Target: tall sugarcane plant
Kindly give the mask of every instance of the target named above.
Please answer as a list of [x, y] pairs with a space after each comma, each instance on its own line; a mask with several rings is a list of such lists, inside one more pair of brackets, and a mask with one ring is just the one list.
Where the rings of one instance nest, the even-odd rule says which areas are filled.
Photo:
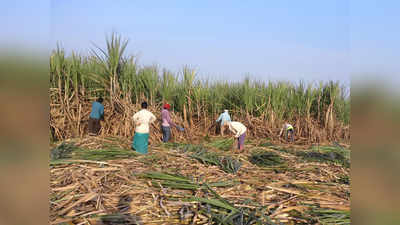
[[106, 42], [107, 46], [105, 50], [97, 46], [91, 51], [96, 58], [95, 62], [101, 70], [96, 73], [89, 73], [91, 79], [99, 84], [104, 87], [105, 90], [108, 90], [108, 94], [112, 107], [114, 101], [119, 99], [120, 91], [120, 82], [124, 82], [121, 78], [126, 78], [120, 75], [124, 73], [123, 72], [125, 63], [124, 63], [124, 52], [128, 44], [128, 40], [122, 40], [121, 37], [113, 33], [110, 38], [107, 38]]
[[[59, 46], [53, 51], [50, 57], [50, 94], [52, 103], [60, 106], [64, 116], [74, 120], [74, 115], [77, 105], [81, 105], [82, 101], [91, 101], [100, 96], [105, 97], [110, 102], [112, 112], [116, 105], [137, 104], [146, 99], [151, 105], [159, 105], [166, 102], [173, 106], [173, 110], [181, 113], [185, 123], [191, 127], [195, 122], [203, 123], [205, 128], [225, 109], [229, 109], [233, 117], [246, 122], [251, 122], [251, 118], [259, 118], [268, 122], [271, 127], [281, 126], [282, 121], [297, 122], [304, 128], [305, 135], [313, 129], [322, 129], [329, 130], [329, 135], [333, 136], [336, 125], [348, 126], [350, 121], [350, 98], [347, 87], [338, 82], [304, 82], [264, 81], [254, 80], [248, 75], [242, 82], [232, 82], [227, 80], [217, 81], [198, 76], [195, 70], [188, 66], [184, 66], [179, 72], [175, 73], [167, 69], [154, 65], [145, 66], [139, 65], [135, 56], [126, 54], [128, 40], [122, 39], [118, 34], [112, 34], [106, 38], [106, 47], [94, 46], [87, 56], [75, 53], [68, 54]], [[71, 103], [76, 106], [70, 108]]]

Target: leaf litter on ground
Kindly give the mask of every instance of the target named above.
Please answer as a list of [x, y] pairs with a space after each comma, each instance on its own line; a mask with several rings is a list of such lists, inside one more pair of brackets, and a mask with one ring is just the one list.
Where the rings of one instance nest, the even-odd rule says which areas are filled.
[[[198, 145], [177, 143], [150, 147], [148, 155], [138, 155], [126, 158], [104, 158], [100, 161], [74, 159], [80, 163], [51, 165], [50, 170], [50, 218], [51, 224], [95, 224], [103, 218], [111, 224], [120, 221], [135, 223], [131, 218], [136, 218], [137, 224], [215, 224], [241, 225], [246, 224], [315, 223], [328, 224], [332, 221], [346, 224], [347, 219], [342, 215], [349, 212], [350, 199], [348, 194], [350, 189], [346, 179], [349, 175], [349, 168], [326, 160], [318, 161], [308, 161], [294, 153], [304, 151], [312, 151], [295, 146], [283, 147], [279, 145], [267, 147], [249, 145], [249, 153], [220, 152]], [[237, 173], [230, 173], [217, 166], [195, 159], [190, 156], [198, 153], [215, 155], [222, 157], [240, 158], [242, 164]], [[261, 167], [251, 162], [251, 156], [262, 151], [276, 153], [290, 170], [286, 170], [278, 174], [268, 169], [276, 166]], [[84, 139], [80, 142], [74, 139], [75, 145], [85, 151], [94, 149], [83, 149], [87, 146], [107, 150], [98, 139]], [[117, 145], [122, 149], [126, 148], [126, 144], [120, 144], [118, 139], [108, 146], [111, 153]], [[74, 157], [83, 157], [77, 153]], [[214, 155], [206, 159], [213, 159]], [[330, 212], [317, 210], [331, 210]]]

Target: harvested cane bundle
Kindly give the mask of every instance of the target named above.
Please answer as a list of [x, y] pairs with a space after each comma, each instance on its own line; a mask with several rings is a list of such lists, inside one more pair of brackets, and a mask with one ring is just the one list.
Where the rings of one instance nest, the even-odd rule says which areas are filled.
[[53, 149], [51, 150], [50, 155], [50, 159], [52, 160], [56, 160], [64, 158], [67, 158], [72, 151], [77, 148], [74, 143], [70, 143], [62, 142], [62, 143]]
[[193, 152], [208, 151], [201, 145], [188, 144], [180, 143], [165, 143], [164, 146], [168, 148], [176, 149], [182, 152]]
[[220, 160], [220, 165], [218, 166], [222, 167], [220, 168], [226, 172], [234, 174], [237, 173], [242, 165], [242, 163], [238, 160], [236, 160], [228, 156], [224, 157], [223, 156]]
[[106, 215], [101, 217], [100, 219], [103, 225], [143, 225], [143, 223], [141, 221], [140, 217], [133, 215], [117, 214], [113, 214], [111, 215]]
[[[212, 183], [201, 183], [203, 184], [196, 183], [185, 177], [178, 174], [173, 174], [158, 172], [147, 172], [140, 175], [140, 177], [154, 179], [153, 184], [160, 184], [164, 187], [169, 187], [175, 189], [191, 190], [200, 191], [198, 196], [182, 196], [184, 201], [199, 203], [198, 213], [205, 215], [209, 218], [209, 224], [216, 224], [240, 225], [251, 224], [257, 224], [261, 225], [266, 223], [273, 224], [270, 219], [266, 216], [260, 208], [254, 209], [250, 209], [243, 207], [237, 207], [216, 193], [211, 187], [226, 187], [234, 185], [231, 181]], [[193, 213], [188, 206], [183, 206], [179, 211], [181, 221], [193, 216]]]
[[217, 140], [211, 143], [210, 146], [224, 151], [227, 151], [232, 149], [232, 147], [234, 140], [231, 138], [227, 139], [225, 139]]
[[283, 163], [282, 159], [279, 156], [279, 155], [273, 152], [263, 151], [255, 151], [257, 152], [253, 152], [249, 158], [249, 161], [254, 164], [261, 167], [275, 166]]
[[335, 162], [340, 164], [346, 167], [350, 167], [350, 161], [344, 156], [342, 152], [336, 151], [319, 152], [311, 151], [303, 151], [301, 152], [297, 152], [296, 155], [303, 158], [303, 159], [307, 161], [326, 162], [326, 161], [331, 162]]
[[220, 163], [219, 155], [213, 152], [207, 152], [207, 150], [203, 149], [202, 151], [198, 152], [195, 153], [191, 155], [191, 157], [196, 159], [202, 163], [203, 164], [210, 165], [214, 165], [218, 166]]
[[351, 224], [350, 217], [350, 213], [349, 211], [345, 211], [328, 209], [314, 209], [309, 212], [314, 218], [315, 220], [321, 224], [325, 225], [344, 224]]
[[184, 146], [182, 147], [184, 148], [182, 148], [184, 152], [198, 152], [206, 150], [203, 146], [199, 145], [196, 145], [188, 144]]
[[236, 160], [228, 156], [221, 156], [216, 153], [212, 152], [207, 152], [206, 150], [202, 150], [202, 151], [192, 154], [191, 157], [196, 159], [202, 163], [208, 165], [214, 165], [219, 166], [221, 170], [225, 171], [225, 172], [234, 174], [237, 173], [240, 168], [242, 164], [239, 160]]
[[[186, 177], [179, 174], [174, 174], [158, 172], [148, 172], [138, 175], [140, 177], [153, 179], [152, 185], [156, 187], [160, 185], [160, 184], [164, 187], [169, 187], [174, 189], [195, 190], [202, 188], [202, 185]], [[211, 187], [226, 187], [233, 186], [235, 182], [229, 181], [223, 181], [219, 182], [212, 182], [208, 184]]]
[[242, 225], [250, 224], [259, 225], [270, 224], [274, 224], [268, 216], [264, 212], [265, 208], [259, 207], [251, 209], [243, 207], [238, 207], [231, 203], [227, 200], [223, 198], [214, 191], [209, 185], [205, 184], [206, 188], [202, 190], [210, 194], [215, 198], [193, 197], [187, 200], [191, 201], [195, 201], [200, 203], [200, 208], [199, 212], [209, 217], [209, 224], [213, 224]]

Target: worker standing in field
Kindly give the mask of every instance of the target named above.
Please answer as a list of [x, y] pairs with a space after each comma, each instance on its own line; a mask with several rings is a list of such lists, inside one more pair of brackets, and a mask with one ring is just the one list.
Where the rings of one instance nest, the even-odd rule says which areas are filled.
[[184, 128], [181, 127], [176, 125], [174, 122], [172, 122], [169, 111], [170, 110], [170, 106], [167, 102], [165, 105], [164, 103], [163, 109], [161, 112], [162, 123], [161, 127], [162, 129], [163, 137], [162, 141], [165, 143], [169, 141], [171, 134], [171, 126], [175, 127], [179, 130], [184, 132]]
[[244, 149], [244, 143], [246, 134], [246, 130], [247, 130], [246, 126], [239, 122], [233, 121], [227, 121], [226, 123], [229, 128], [230, 131], [234, 134], [234, 138], [236, 138], [238, 143], [238, 149], [241, 151], [245, 150]]
[[133, 120], [135, 124], [135, 133], [133, 139], [132, 148], [138, 152], [142, 154], [146, 154], [148, 151], [149, 128], [149, 125], [155, 121], [156, 121], [156, 116], [155, 118], [154, 114], [147, 110], [148, 104], [147, 106], [147, 102], [142, 102], [141, 107], [142, 109], [133, 115]]
[[285, 140], [288, 141], [288, 135], [290, 135], [291, 142], [294, 142], [294, 128], [291, 124], [287, 123], [284, 123], [284, 124], [281, 130], [280, 129], [279, 138], [283, 133], [284, 131], [285, 133]]
[[220, 122], [220, 130], [222, 137], [224, 134], [225, 129], [229, 126], [227, 126], [227, 122], [230, 122], [231, 120], [231, 118], [229, 114], [227, 109], [225, 109], [223, 113], [221, 113], [217, 120], [216, 121], [216, 122]]
[[88, 127], [89, 131], [89, 135], [93, 136], [98, 135], [99, 132], [101, 128], [101, 125], [100, 120], [103, 120], [104, 122], [104, 107], [102, 103], [103, 102], [103, 98], [99, 97], [96, 101], [92, 103], [92, 107], [91, 112], [89, 118]]

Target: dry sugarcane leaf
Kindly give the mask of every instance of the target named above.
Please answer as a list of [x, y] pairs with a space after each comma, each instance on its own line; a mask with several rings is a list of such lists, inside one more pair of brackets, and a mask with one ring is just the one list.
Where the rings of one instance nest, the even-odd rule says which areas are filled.
[[[81, 162], [74, 164], [55, 166], [51, 168], [51, 182], [52, 194], [56, 189], [71, 191], [70, 196], [60, 201], [64, 207], [57, 207], [57, 203], [51, 205], [51, 221], [58, 220], [58, 212], [77, 198], [82, 198], [89, 193], [102, 193], [101, 198], [97, 199], [98, 204], [80, 204], [79, 208], [66, 212], [70, 215], [74, 215], [80, 218], [93, 213], [99, 215], [105, 212], [117, 212], [128, 207], [127, 213], [140, 213], [144, 224], [152, 224], [153, 220], [164, 224], [179, 223], [174, 216], [178, 215], [179, 205], [174, 205], [170, 198], [179, 199], [185, 196], [205, 197], [199, 192], [192, 193], [188, 191], [176, 190], [164, 187], [165, 193], [161, 192], [165, 200], [161, 202], [171, 215], [167, 221], [165, 212], [159, 204], [159, 200], [152, 199], [152, 194], [160, 196], [160, 189], [158, 185], [152, 186], [151, 180], [138, 178], [134, 174], [155, 170], [162, 172], [166, 171], [174, 173], [178, 172], [185, 176], [192, 176], [194, 181], [199, 180], [217, 182], [223, 178], [229, 180], [234, 180], [242, 184], [229, 187], [220, 187], [215, 190], [219, 195], [232, 201], [236, 207], [240, 206], [254, 208], [254, 204], [246, 204], [248, 200], [256, 202], [261, 205], [266, 205], [270, 209], [275, 209], [276, 217], [281, 217], [290, 222], [301, 220], [295, 217], [285, 217], [286, 211], [292, 207], [296, 207], [296, 202], [300, 201], [304, 204], [316, 205], [328, 208], [338, 208], [349, 205], [349, 199], [344, 193], [349, 190], [349, 185], [324, 184], [327, 182], [332, 183], [333, 176], [324, 181], [323, 176], [331, 174], [348, 174], [350, 170], [344, 170], [337, 166], [333, 166], [320, 163], [298, 163], [296, 156], [287, 158], [288, 166], [294, 170], [288, 172], [275, 174], [273, 171], [263, 170], [253, 165], [247, 161], [248, 154], [239, 153], [244, 165], [237, 175], [227, 174], [215, 167], [208, 167], [189, 158], [187, 154], [183, 154], [176, 148], [166, 150], [163, 146], [148, 150], [150, 154], [136, 158], [108, 161], [104, 165], [112, 167], [99, 167], [103, 164], [90, 162]], [[297, 187], [289, 188], [281, 187], [288, 184], [299, 185], [305, 185], [316, 188], [303, 193]], [[132, 197], [132, 201], [122, 206], [118, 206], [121, 195], [128, 195]], [[159, 159], [150, 164], [145, 164], [139, 160], [155, 156]], [[300, 170], [310, 166], [324, 167], [324, 170]], [[199, 213], [197, 223], [207, 222], [207, 218]], [[84, 144], [96, 148], [102, 145], [90, 144], [94, 140], [88, 140]], [[189, 207], [195, 207], [197, 203], [185, 202]], [[234, 155], [230, 152], [224, 152], [224, 156]], [[300, 213], [306, 218], [306, 211]], [[70, 189], [74, 184], [78, 186], [74, 189]], [[120, 166], [112, 166], [113, 162]], [[328, 193], [336, 193], [334, 196]], [[93, 168], [96, 173], [92, 172]]]
[[297, 191], [285, 188], [281, 188], [269, 186], [264, 186], [267, 188], [281, 192], [283, 192], [297, 195], [301, 195], [301, 193]]
[[111, 167], [107, 168], [95, 168], [91, 169], [91, 172], [98, 172], [113, 171], [117, 171], [121, 169], [119, 168], [114, 167]]
[[274, 217], [282, 213], [288, 212], [294, 210], [298, 211], [302, 213], [307, 207], [303, 206], [292, 206], [290, 207], [284, 208], [278, 211], [273, 213], [272, 215], [271, 213], [271, 217]]
[[67, 186], [64, 187], [54, 188], [53, 187], [52, 191], [65, 191], [73, 189], [77, 187], [77, 185], [75, 184]]
[[320, 203], [320, 207], [323, 208], [327, 208], [339, 210], [348, 211], [350, 210], [350, 206], [348, 205], [342, 205], [335, 203]]
[[73, 208], [74, 207], [81, 203], [89, 201], [94, 199], [99, 196], [98, 195], [97, 193], [89, 193], [79, 200], [65, 209], [59, 212], [59, 215], [63, 215]]

